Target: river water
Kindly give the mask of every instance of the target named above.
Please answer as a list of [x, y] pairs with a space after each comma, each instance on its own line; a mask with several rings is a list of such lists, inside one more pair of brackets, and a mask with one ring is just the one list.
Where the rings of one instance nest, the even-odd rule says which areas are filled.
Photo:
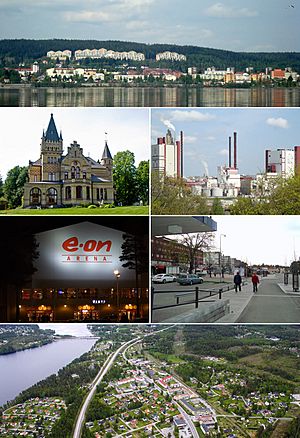
[[57, 373], [57, 371], [85, 353], [95, 344], [96, 339], [81, 339], [66, 339], [57, 341], [39, 348], [30, 349], [11, 354], [0, 356], [0, 406], [17, 396], [20, 392], [52, 374]]
[[64, 88], [32, 88], [27, 86], [5, 87], [0, 87], [0, 106], [21, 107], [119, 107], [300, 107], [300, 89], [276, 88], [227, 89], [223, 88], [215, 88], [157, 87], [96, 87]]

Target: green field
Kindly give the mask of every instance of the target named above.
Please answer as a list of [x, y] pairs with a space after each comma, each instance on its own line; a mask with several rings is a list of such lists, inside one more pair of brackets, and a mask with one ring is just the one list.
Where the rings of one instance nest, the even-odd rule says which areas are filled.
[[126, 207], [104, 208], [96, 208], [90, 209], [86, 207], [73, 207], [69, 208], [47, 209], [38, 210], [36, 209], [20, 209], [8, 210], [0, 211], [0, 215], [149, 215], [149, 206], [127, 206]]

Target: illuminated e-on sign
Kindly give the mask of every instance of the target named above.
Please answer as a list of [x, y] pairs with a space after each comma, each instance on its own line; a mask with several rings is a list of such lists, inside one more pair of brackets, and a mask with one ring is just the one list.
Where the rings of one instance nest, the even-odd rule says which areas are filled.
[[[88, 240], [84, 242], [79, 243], [79, 239], [75, 236], [73, 236], [65, 240], [62, 244], [62, 249], [66, 252], [62, 254], [63, 262], [72, 263], [82, 262], [85, 263], [112, 263], [111, 259], [112, 255], [110, 254], [112, 246], [112, 241], [110, 240], [103, 241], [99, 240]], [[101, 250], [105, 251], [105, 253], [101, 253]]]

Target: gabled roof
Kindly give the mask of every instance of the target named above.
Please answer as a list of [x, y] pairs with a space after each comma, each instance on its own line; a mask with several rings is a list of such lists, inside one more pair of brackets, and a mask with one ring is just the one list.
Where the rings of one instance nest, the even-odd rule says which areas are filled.
[[40, 158], [35, 161], [30, 161], [31, 166], [32, 165], [41, 166], [42, 164], [41, 158]]
[[53, 114], [51, 114], [51, 115], [48, 127], [45, 135], [44, 133], [43, 136], [45, 139], [46, 140], [54, 142], [58, 142], [58, 141], [62, 140], [62, 138], [61, 133], [59, 137], [58, 132], [54, 121]]
[[108, 146], [107, 141], [105, 141], [105, 145], [104, 150], [102, 155], [102, 159], [108, 159], [113, 160], [113, 159]]

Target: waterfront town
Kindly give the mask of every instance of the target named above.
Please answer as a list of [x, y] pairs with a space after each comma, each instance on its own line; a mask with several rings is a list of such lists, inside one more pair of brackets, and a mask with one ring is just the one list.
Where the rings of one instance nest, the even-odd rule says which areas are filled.
[[[70, 427], [75, 427], [74, 437], [78, 436], [76, 431], [81, 430], [80, 435], [97, 438], [109, 436], [139, 437], [156, 436], [189, 438], [206, 437], [244, 438], [264, 430], [269, 433], [274, 430], [288, 431], [299, 411], [299, 373], [290, 374], [300, 355], [297, 327], [288, 328], [255, 326], [240, 326], [221, 328], [206, 327], [162, 326], [138, 326], [134, 330], [112, 327], [101, 334], [101, 327], [93, 326], [89, 328], [99, 339], [89, 352], [68, 366], [56, 376], [55, 387], [47, 390], [46, 382], [54, 376], [21, 393], [22, 401], [9, 403], [2, 412], [0, 428], [2, 436], [31, 436], [48, 437], [52, 429], [55, 437], [64, 423], [60, 420], [73, 404], [64, 400], [73, 387], [74, 396], [79, 392], [88, 402], [76, 404], [80, 413], [73, 412]], [[54, 394], [48, 397], [33, 396], [38, 388]], [[103, 363], [108, 363], [109, 358], [113, 358], [105, 372], [102, 368], [91, 383], [92, 378]], [[219, 337], [218, 342], [225, 342], [229, 349], [215, 345], [215, 335]], [[59, 389], [59, 382], [64, 375], [67, 385], [65, 389]], [[273, 357], [273, 367], [268, 366], [268, 356]], [[87, 370], [92, 370], [92, 375], [88, 378]], [[64, 397], [59, 395], [64, 390]]]
[[[86, 85], [100, 85], [104, 83], [138, 84], [155, 82], [201, 84], [205, 86], [244, 86], [267, 85], [272, 86], [277, 85], [296, 86], [299, 82], [299, 73], [288, 66], [284, 68], [267, 67], [263, 70], [258, 70], [250, 66], [241, 71], [231, 66], [221, 69], [210, 65], [202, 69], [188, 64], [187, 57], [180, 53], [168, 51], [156, 53], [154, 60], [146, 59], [145, 54], [134, 51], [122, 52], [100, 48], [101, 49], [68, 50], [50, 50], [42, 58], [35, 61], [30, 65], [21, 64], [17, 67], [5, 67], [6, 74], [4, 74], [1, 81], [3, 84], [18, 83], [47, 84], [47, 85], [59, 83]], [[120, 65], [92, 67], [88, 65], [92, 62], [100, 62], [103, 61], [118, 61]], [[182, 67], [176, 69], [171, 65], [176, 63]], [[167, 67], [160, 66], [160, 62], [167, 63]]]

